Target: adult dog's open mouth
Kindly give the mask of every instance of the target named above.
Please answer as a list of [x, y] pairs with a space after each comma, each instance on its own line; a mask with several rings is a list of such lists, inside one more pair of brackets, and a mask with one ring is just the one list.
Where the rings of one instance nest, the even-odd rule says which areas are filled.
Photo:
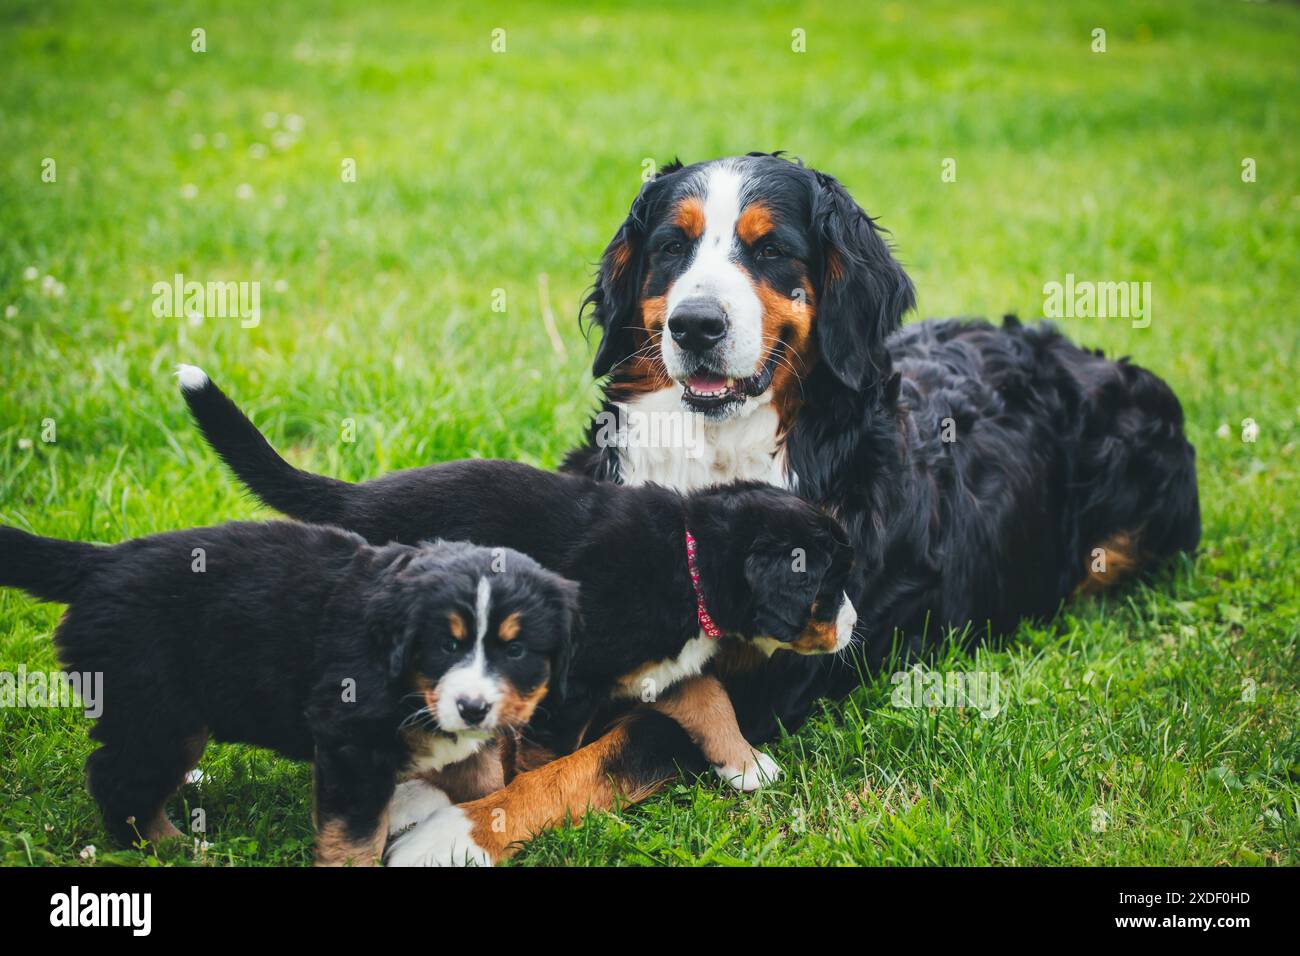
[[756, 373], [744, 378], [728, 377], [708, 369], [701, 369], [688, 375], [684, 382], [683, 402], [693, 410], [703, 412], [717, 412], [738, 405], [747, 399], [763, 394], [771, 385], [777, 363], [784, 348], [784, 343], [778, 343], [769, 353], [766, 360]]

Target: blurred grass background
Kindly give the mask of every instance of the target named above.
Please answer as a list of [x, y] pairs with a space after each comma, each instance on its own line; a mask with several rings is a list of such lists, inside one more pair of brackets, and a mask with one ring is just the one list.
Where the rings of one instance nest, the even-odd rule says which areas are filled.
[[[773, 748], [789, 775], [774, 790], [740, 800], [706, 781], [686, 781], [642, 808], [537, 840], [521, 863], [1296, 863], [1300, 796], [1297, 503], [1300, 199], [1300, 8], [1243, 2], [829, 4], [579, 3], [117, 3], [0, 1], [0, 520], [41, 533], [103, 541], [256, 514], [188, 425], [168, 372], [180, 360], [205, 366], [299, 464], [352, 478], [458, 456], [502, 456], [550, 467], [576, 442], [596, 396], [575, 315], [593, 266], [637, 190], [644, 162], [782, 148], [835, 175], [890, 229], [919, 290], [919, 315], [1041, 313], [1045, 281], [1151, 281], [1155, 315], [1145, 330], [1115, 318], [1064, 321], [1075, 338], [1150, 366], [1178, 390], [1200, 458], [1205, 551], [1195, 572], [1100, 603], [1083, 602], [980, 659], [1014, 694], [1002, 717], [892, 709], [885, 677]], [[81, 784], [86, 721], [72, 712], [1, 709], [0, 862], [71, 863], [92, 843], [100, 862], [304, 863], [310, 859], [309, 772], [261, 751], [216, 746], [203, 761], [209, 780], [176, 800], [207, 810], [209, 850], [111, 851]], [[173, 277], [261, 282], [262, 322], [155, 318], [151, 286]], [[0, 592], [0, 671], [55, 667], [50, 637], [60, 609]], [[549, 346], [538, 287], [543, 273], [566, 352]], [[1258, 442], [1241, 441], [1243, 419], [1259, 423]], [[957, 182], [940, 181], [943, 159], [956, 159]], [[1256, 161], [1257, 182], [1242, 182], [1243, 159]], [[342, 181], [343, 160], [356, 160], [356, 183]], [[1092, 52], [1095, 28], [1106, 30], [1106, 53]], [[57, 181], [41, 181], [44, 159], [56, 161]], [[205, 30], [206, 53], [191, 51], [194, 29]], [[341, 441], [345, 419], [357, 421], [356, 442]], [[792, 51], [792, 30], [804, 30], [806, 53]], [[938, 666], [969, 670], [975, 662], [956, 656]]]

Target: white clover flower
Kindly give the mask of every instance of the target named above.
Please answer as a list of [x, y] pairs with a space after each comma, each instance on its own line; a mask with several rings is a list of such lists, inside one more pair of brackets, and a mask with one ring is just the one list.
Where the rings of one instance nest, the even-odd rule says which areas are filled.
[[248, 151], [250, 157], [254, 159], [263, 159], [267, 154], [267, 147], [263, 144], [259, 142], [255, 142], [250, 145]]
[[96, 849], [94, 845], [88, 845], [80, 851], [79, 855], [82, 860], [93, 861], [96, 859]]
[[11, 319], [17, 316], [19, 310], [16, 304], [9, 304], [5, 310], [5, 315], [6, 319]]
[[27, 281], [33, 281], [39, 277], [39, 271], [35, 266], [30, 266], [23, 270], [23, 278]]
[[305, 128], [305, 121], [301, 115], [294, 113], [286, 114], [284, 121], [284, 125], [286, 129], [293, 133], [299, 133]]
[[194, 133], [189, 138], [189, 145], [192, 150], [201, 150], [206, 144], [206, 136], [202, 133]]
[[235, 192], [236, 198], [242, 201], [248, 200], [252, 198], [254, 193], [250, 184], [246, 183], [242, 183], [237, 186]]
[[263, 126], [268, 129], [275, 129], [279, 124], [279, 114], [273, 111], [269, 111], [264, 114], [262, 120]]
[[181, 186], [180, 190], [180, 194], [184, 199], [191, 200], [197, 197], [198, 193], [198, 189], [196, 185], [191, 183], [186, 183]]

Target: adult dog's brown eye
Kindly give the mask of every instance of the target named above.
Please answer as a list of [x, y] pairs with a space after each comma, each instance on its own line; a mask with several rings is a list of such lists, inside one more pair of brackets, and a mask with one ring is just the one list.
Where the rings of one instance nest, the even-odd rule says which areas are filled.
[[671, 240], [661, 247], [664, 253], [671, 256], [679, 256], [683, 254], [685, 250], [684, 243], [678, 240]]
[[783, 254], [777, 245], [770, 243], [766, 243], [760, 249], [758, 255], [759, 259], [769, 259], [780, 258]]

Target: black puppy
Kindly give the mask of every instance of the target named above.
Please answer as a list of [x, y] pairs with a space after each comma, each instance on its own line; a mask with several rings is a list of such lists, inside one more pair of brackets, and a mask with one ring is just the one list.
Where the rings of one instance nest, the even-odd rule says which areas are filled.
[[180, 835], [165, 816], [163, 805], [198, 761], [209, 738], [258, 745], [315, 764], [316, 859], [319, 864], [372, 863], [384, 848], [386, 811], [399, 776], [440, 770], [466, 761], [501, 729], [525, 725], [550, 685], [563, 685], [577, 587], [522, 555], [457, 543], [373, 547], [351, 532], [288, 522], [241, 523], [154, 535], [107, 547], [40, 537], [0, 526], [0, 584], [70, 605], [54, 637], [63, 663], [70, 671], [101, 674], [105, 707], [90, 735], [102, 745], [87, 760], [88, 785], [111, 835], [124, 842]]
[[[339, 525], [374, 541], [452, 538], [514, 548], [580, 584], [581, 615], [567, 693], [563, 701], [547, 700], [528, 734], [552, 754], [572, 751], [610, 697], [653, 701], [686, 729], [721, 776], [739, 789], [752, 789], [775, 775], [775, 765], [743, 741], [721, 688], [711, 695], [694, 688], [689, 701], [660, 695], [673, 685], [701, 673], [720, 647], [719, 634], [737, 637], [768, 655], [781, 648], [811, 655], [837, 651], [849, 644], [856, 615], [843, 590], [853, 562], [846, 537], [834, 519], [790, 493], [763, 484], [743, 483], [682, 495], [657, 486], [625, 487], [577, 476], [552, 473], [509, 461], [467, 460], [398, 472], [358, 485], [299, 471], [281, 459], [247, 418], [199, 368], [180, 367], [181, 391], [207, 439], [240, 479], [266, 504], [300, 520]], [[687, 538], [696, 546], [688, 558]]]

